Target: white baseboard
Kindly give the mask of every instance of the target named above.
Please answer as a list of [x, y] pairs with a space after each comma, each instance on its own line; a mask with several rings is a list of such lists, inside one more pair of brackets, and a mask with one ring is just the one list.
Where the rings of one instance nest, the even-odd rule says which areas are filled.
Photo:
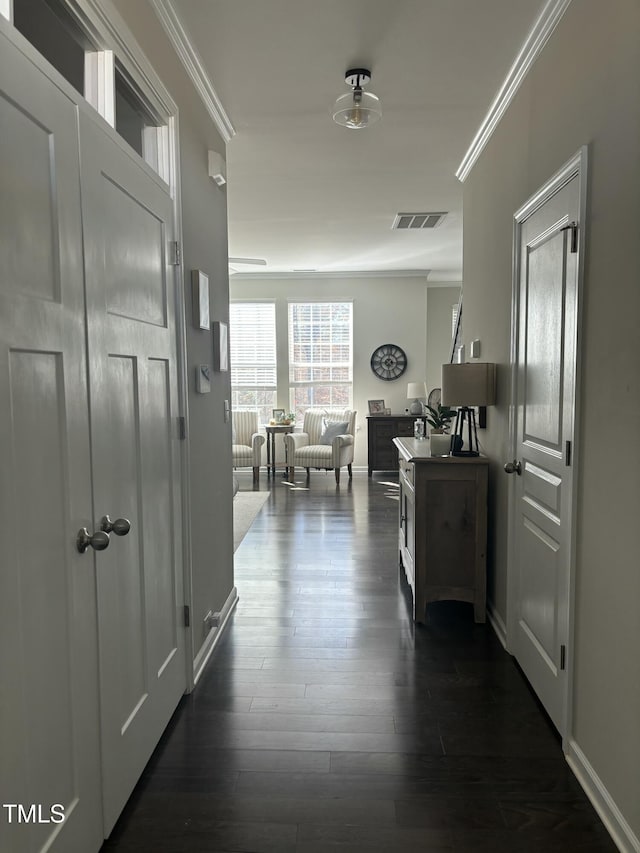
[[585, 755], [573, 738], [569, 743], [569, 750], [566, 756], [568, 764], [594, 807], [621, 853], [640, 853], [640, 841], [627, 822], [611, 796]]
[[202, 646], [193, 661], [193, 684], [196, 685], [203, 672], [210, 657], [217, 644], [222, 636], [232, 611], [238, 601], [238, 594], [237, 589], [234, 585], [221, 611], [220, 624], [216, 628], [211, 630]]
[[503, 647], [507, 650], [507, 633], [506, 626], [502, 618], [491, 602], [487, 602], [487, 617], [496, 635]]

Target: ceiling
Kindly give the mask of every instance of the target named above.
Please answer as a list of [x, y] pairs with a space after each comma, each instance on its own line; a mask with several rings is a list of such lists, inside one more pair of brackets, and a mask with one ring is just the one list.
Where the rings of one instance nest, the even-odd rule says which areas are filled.
[[[234, 265], [237, 270], [256, 274], [347, 273], [427, 274], [429, 281], [462, 281], [462, 185], [454, 174], [544, 5], [543, 0], [342, 0], [173, 0], [173, 6], [203, 63], [224, 108], [236, 131], [226, 150], [230, 256], [265, 259], [265, 267]], [[372, 71], [370, 90], [382, 100], [383, 119], [367, 129], [350, 130], [334, 124], [329, 113], [337, 96], [348, 91], [343, 76], [348, 68], [364, 66]], [[397, 212], [448, 212], [441, 224], [431, 230], [399, 231], [391, 228]]]

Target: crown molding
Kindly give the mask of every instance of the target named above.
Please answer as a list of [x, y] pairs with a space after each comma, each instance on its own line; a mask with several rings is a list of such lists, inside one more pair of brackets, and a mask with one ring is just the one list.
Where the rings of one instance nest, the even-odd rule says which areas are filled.
[[178, 56], [194, 85], [208, 113], [226, 144], [230, 141], [235, 134], [235, 130], [217, 94], [200, 57], [176, 10], [173, 6], [171, 0], [149, 0], [151, 6], [155, 12]]
[[532, 66], [535, 62], [572, 0], [548, 0], [545, 6], [530, 32], [489, 109], [459, 167], [455, 174], [460, 181], [464, 182], [489, 140]]
[[230, 274], [230, 280], [280, 280], [339, 279], [362, 278], [370, 279], [375, 278], [424, 278], [425, 282], [431, 270], [425, 269], [403, 269], [399, 270], [357, 270], [301, 272], [286, 271], [244, 272]]

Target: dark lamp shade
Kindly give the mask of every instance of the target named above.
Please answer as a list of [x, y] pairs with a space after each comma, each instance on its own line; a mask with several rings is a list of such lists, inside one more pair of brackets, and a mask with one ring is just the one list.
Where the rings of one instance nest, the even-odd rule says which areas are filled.
[[464, 364], [442, 364], [441, 403], [446, 406], [484, 406], [495, 405], [495, 363], [466, 363]]

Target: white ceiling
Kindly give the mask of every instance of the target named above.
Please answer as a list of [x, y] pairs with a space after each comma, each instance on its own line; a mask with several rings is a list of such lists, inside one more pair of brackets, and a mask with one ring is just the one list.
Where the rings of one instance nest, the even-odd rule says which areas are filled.
[[[266, 266], [243, 268], [258, 275], [311, 269], [323, 273], [343, 271], [430, 271], [429, 281], [458, 281], [462, 279], [462, 186], [454, 174], [544, 4], [543, 0], [345, 0], [173, 0], [173, 4], [236, 131], [226, 149], [230, 256], [266, 259]], [[337, 96], [348, 91], [343, 81], [345, 71], [354, 65], [372, 69], [371, 89], [383, 102], [383, 119], [369, 128], [356, 131], [336, 126], [329, 113]], [[397, 212], [448, 211], [445, 221], [434, 230], [405, 232], [390, 230]]]

